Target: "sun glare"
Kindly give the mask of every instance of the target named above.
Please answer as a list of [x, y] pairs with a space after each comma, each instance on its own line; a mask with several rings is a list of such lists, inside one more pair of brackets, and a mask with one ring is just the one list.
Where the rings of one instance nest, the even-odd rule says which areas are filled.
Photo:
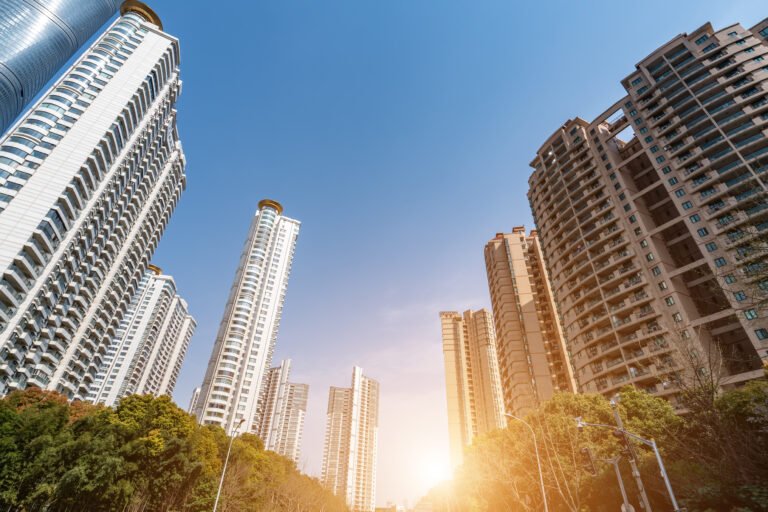
[[437, 460], [423, 460], [419, 466], [418, 471], [418, 478], [426, 488], [431, 488], [440, 483], [450, 479], [452, 477], [450, 466], [447, 461]]

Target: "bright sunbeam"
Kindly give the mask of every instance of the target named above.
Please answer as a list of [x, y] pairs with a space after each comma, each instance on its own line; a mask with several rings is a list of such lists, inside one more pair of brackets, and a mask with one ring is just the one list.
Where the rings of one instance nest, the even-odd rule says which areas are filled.
[[417, 477], [425, 488], [429, 489], [444, 481], [448, 480], [452, 477], [450, 465], [447, 461], [439, 459], [424, 459], [419, 465], [417, 471]]

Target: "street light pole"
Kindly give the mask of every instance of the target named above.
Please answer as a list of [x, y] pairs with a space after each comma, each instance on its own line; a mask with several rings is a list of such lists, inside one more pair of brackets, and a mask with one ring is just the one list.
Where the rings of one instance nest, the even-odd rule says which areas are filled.
[[224, 481], [227, 467], [232, 447], [233, 442], [241, 425], [244, 423], [245, 419], [244, 418], [235, 426], [229, 443], [228, 448], [223, 467], [222, 472], [214, 505], [212, 512], [217, 512], [218, 505], [223, 486]]
[[545, 512], [549, 512], [548, 509], [547, 498], [545, 489], [541, 464], [538, 448], [537, 437], [533, 428], [525, 420], [510, 413], [506, 413], [505, 416], [518, 420], [528, 428], [533, 436], [534, 446], [537, 463], [539, 478], [540, 489], [542, 496]]

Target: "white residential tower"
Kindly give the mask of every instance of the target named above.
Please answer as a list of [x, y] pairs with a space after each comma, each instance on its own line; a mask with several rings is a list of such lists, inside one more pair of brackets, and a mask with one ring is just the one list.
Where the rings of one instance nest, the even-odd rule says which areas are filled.
[[279, 367], [272, 368], [267, 372], [265, 386], [265, 396], [259, 431], [259, 435], [263, 441], [266, 449], [271, 450], [291, 459], [297, 464], [299, 463], [304, 421], [306, 413], [309, 388], [308, 384], [298, 384], [289, 382], [291, 363], [289, 359], [281, 362]]
[[32, 385], [61, 392], [72, 399], [85, 399], [163, 232], [185, 186], [184, 159], [176, 127], [175, 103], [180, 92], [178, 40], [163, 32], [158, 18], [146, 5], [133, 1], [124, 3], [121, 15], [0, 140], [0, 395]]
[[173, 278], [162, 274], [158, 267], [151, 264], [140, 282], [135, 295], [104, 358], [104, 363], [95, 380], [88, 397], [91, 402], [114, 405], [121, 397], [132, 394], [171, 395], [196, 324], [194, 318], [189, 314], [186, 302], [178, 296]]
[[271, 365], [300, 222], [282, 215], [283, 208], [278, 202], [267, 199], [260, 201], [245, 244], [196, 406], [195, 413], [201, 423], [222, 426], [230, 435], [240, 423], [245, 420], [239, 432], [249, 432], [258, 435], [265, 388], [264, 383], [266, 371]]
[[336, 495], [344, 498], [347, 504], [353, 512], [373, 512], [375, 508], [375, 500], [379, 399], [379, 383], [363, 375], [363, 368], [353, 367], [352, 387], [348, 388], [330, 387], [321, 481]]

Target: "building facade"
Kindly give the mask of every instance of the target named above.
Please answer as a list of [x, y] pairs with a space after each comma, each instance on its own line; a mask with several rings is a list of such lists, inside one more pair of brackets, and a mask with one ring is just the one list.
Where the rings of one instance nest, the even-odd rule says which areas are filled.
[[279, 203], [266, 199], [260, 202], [249, 231], [206, 373], [197, 405], [196, 415], [201, 423], [221, 426], [230, 434], [242, 420], [246, 420], [242, 431], [258, 435], [264, 400], [266, 374], [271, 362], [277, 336], [300, 223], [282, 215], [283, 208]]
[[558, 391], [576, 391], [576, 386], [570, 360], [544, 262], [542, 251], [536, 230], [526, 235], [524, 227], [516, 227], [509, 233], [500, 233], [486, 244], [484, 252], [491, 300], [496, 331], [499, 363], [505, 408], [510, 414], [521, 415], [549, 399]]
[[90, 37], [116, 13], [121, 2], [117, 0], [94, 0], [86, 2], [75, 0], [66, 0], [54, 2], [41, 2], [33, 0], [7, 0], [0, 4], [0, 33], [4, 34], [0, 41], [0, 135], [4, 132], [43, 87]]
[[271, 368], [266, 374], [264, 404], [259, 427], [259, 436], [263, 441], [266, 449], [274, 451], [292, 460], [297, 464], [299, 463], [304, 423], [306, 413], [309, 388], [306, 384], [289, 383], [291, 360], [283, 360], [279, 367]]
[[675, 382], [688, 372], [681, 345], [722, 360], [727, 383], [737, 384], [761, 374], [761, 360], [768, 352], [767, 313], [748, 303], [749, 290], [768, 286], [768, 281], [755, 282], [766, 264], [765, 254], [753, 251], [750, 243], [768, 228], [766, 190], [768, 163], [768, 23], [767, 19], [749, 30], [737, 24], [717, 30], [708, 23], [691, 33], [679, 35], [643, 59], [622, 83], [628, 94], [591, 122], [577, 118], [566, 122], [542, 146], [532, 163], [529, 198], [571, 351], [577, 379], [583, 391], [611, 395], [628, 383], [674, 400]]
[[86, 398], [157, 244], [185, 186], [184, 157], [176, 128], [175, 102], [180, 92], [178, 40], [159, 30], [160, 22], [148, 7], [135, 3], [102, 34], [12, 129], [0, 141], [0, 375], [0, 394], [32, 385], [62, 392], [71, 399]]
[[362, 368], [353, 367], [352, 387], [348, 388], [331, 387], [329, 393], [322, 473], [321, 479], [324, 485], [338, 496], [343, 497], [352, 512], [373, 512], [375, 508], [375, 500], [379, 399], [379, 383], [363, 375]]
[[196, 325], [194, 318], [189, 314], [187, 304], [177, 293], [173, 278], [162, 274], [158, 267], [149, 265], [117, 330], [115, 338], [105, 354], [103, 364], [89, 392], [88, 399], [93, 402], [113, 406], [124, 396], [132, 394], [172, 395], [188, 346]]
[[470, 445], [474, 437], [506, 426], [504, 403], [497, 357], [496, 337], [491, 313], [483, 308], [474, 312], [469, 310], [461, 314], [454, 311], [440, 313], [445, 372], [451, 458], [451, 463], [454, 468], [462, 464], [464, 447]]

